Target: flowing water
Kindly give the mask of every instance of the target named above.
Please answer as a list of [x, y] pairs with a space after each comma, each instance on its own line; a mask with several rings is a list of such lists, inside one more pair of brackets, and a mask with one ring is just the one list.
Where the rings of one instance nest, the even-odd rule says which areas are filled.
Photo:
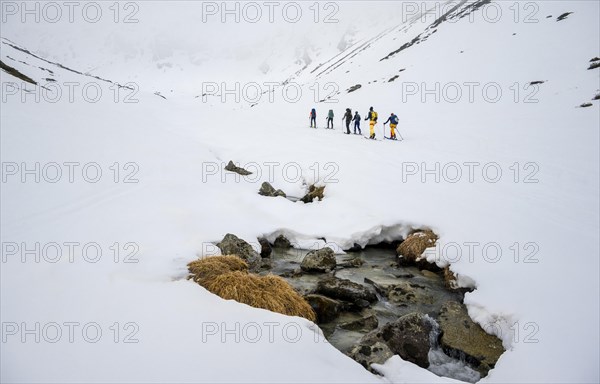
[[[384, 296], [378, 294], [378, 301], [372, 304], [368, 310], [364, 310], [360, 313], [352, 312], [343, 312], [334, 321], [319, 324], [329, 342], [342, 352], [348, 353], [370, 329], [354, 330], [341, 328], [340, 324], [360, 319], [373, 313], [377, 319], [379, 327], [404, 315], [414, 312], [422, 312], [435, 319], [444, 303], [448, 301], [462, 301], [462, 294], [447, 290], [441, 275], [428, 271], [421, 271], [415, 267], [398, 267], [394, 250], [374, 247], [368, 247], [361, 251], [336, 256], [338, 267], [333, 274], [337, 277], [367, 286], [376, 283], [380, 285], [397, 284], [407, 284], [413, 294], [408, 303], [404, 300], [391, 300]], [[300, 264], [308, 250], [274, 248], [271, 257], [271, 268], [265, 273], [272, 273], [283, 277], [302, 294], [313, 293], [318, 282], [329, 274], [300, 274]], [[436, 343], [439, 333], [436, 323], [429, 354], [430, 365], [429, 370], [438, 375], [470, 382], [478, 381], [480, 377], [478, 372], [473, 370], [464, 362], [447, 356]], [[355, 267], [346, 266], [339, 269], [340, 265], [354, 264], [357, 258], [362, 259], [362, 265]]]

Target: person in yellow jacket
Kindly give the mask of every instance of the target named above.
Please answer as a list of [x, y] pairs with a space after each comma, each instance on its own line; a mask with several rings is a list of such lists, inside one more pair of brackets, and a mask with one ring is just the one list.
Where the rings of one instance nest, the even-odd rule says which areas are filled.
[[374, 128], [377, 122], [377, 112], [374, 111], [373, 107], [370, 107], [368, 114], [365, 120], [369, 120], [370, 132], [370, 139], [375, 139], [375, 130]]

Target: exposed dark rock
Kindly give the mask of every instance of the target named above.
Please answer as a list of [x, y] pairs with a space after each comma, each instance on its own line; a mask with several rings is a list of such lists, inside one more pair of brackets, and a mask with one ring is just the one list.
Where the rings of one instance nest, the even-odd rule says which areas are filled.
[[292, 246], [289, 240], [283, 235], [279, 235], [274, 241], [273, 246], [276, 248], [283, 248], [287, 249], [292, 247]]
[[349, 302], [360, 308], [364, 308], [368, 307], [370, 303], [377, 300], [377, 296], [373, 290], [365, 286], [353, 282], [349, 280], [341, 279], [334, 277], [328, 277], [318, 282], [316, 292], [317, 293], [333, 298]]
[[582, 104], [578, 107], [585, 108], [593, 106], [593, 104], [588, 102]]
[[537, 81], [532, 81], [528, 84], [533, 85], [537, 85], [545, 83], [545, 81], [539, 80]]
[[7, 65], [0, 60], [0, 68], [11, 75], [24, 81], [30, 83], [37, 86], [37, 82], [22, 73], [16, 69], [12, 67]]
[[288, 278], [292, 278], [301, 277], [303, 274], [302, 270], [300, 268], [296, 268], [296, 269], [290, 271], [286, 271], [280, 274], [281, 277]]
[[236, 255], [245, 260], [248, 264], [250, 270], [255, 271], [259, 270], [261, 266], [261, 256], [254, 250], [250, 244], [243, 240], [232, 234], [227, 234], [221, 242], [217, 243], [217, 245], [220, 249], [223, 255]]
[[357, 268], [363, 265], [364, 261], [359, 257], [356, 257], [345, 260], [337, 265], [338, 267], [349, 268]]
[[557, 16], [557, 21], [561, 21], [565, 19], [571, 14], [574, 12], [566, 12], [562, 14], [558, 17]]
[[244, 176], [252, 174], [253, 173], [246, 170], [243, 168], [237, 166], [232, 162], [234, 161], [228, 161], [230, 162], [226, 165], [225, 170], [232, 172], [237, 173]]
[[455, 301], [450, 301], [443, 305], [438, 320], [441, 332], [440, 344], [446, 354], [463, 359], [468, 362], [484, 376], [494, 367], [499, 357], [504, 351], [501, 340], [494, 336], [487, 333], [469, 317], [466, 307]]
[[361, 331], [370, 331], [378, 327], [378, 320], [375, 314], [371, 310], [366, 310], [364, 314], [360, 317], [356, 319], [340, 323], [339, 326], [340, 328], [348, 330]]
[[357, 345], [349, 352], [348, 356], [362, 365], [371, 372], [378, 373], [371, 368], [371, 364], [383, 364], [394, 355], [390, 348], [384, 342], [376, 342], [371, 345]]
[[272, 248], [266, 238], [262, 237], [258, 239], [261, 249], [260, 256], [263, 258], [269, 258], [272, 252]]
[[388, 298], [390, 302], [398, 304], [399, 303], [409, 303], [430, 304], [434, 304], [434, 298], [428, 293], [424, 286], [415, 283], [411, 283], [403, 281], [399, 281], [394, 278], [388, 278], [383, 277], [375, 279], [364, 278], [365, 283], [372, 285], [379, 294]]
[[358, 252], [362, 250], [362, 248], [359, 244], [355, 243], [354, 243], [352, 247], [343, 251], [348, 252]]
[[309, 294], [304, 297], [311, 306], [315, 312], [317, 316], [317, 323], [326, 323], [331, 321], [335, 319], [343, 308], [343, 304], [338, 301], [322, 295], [316, 294]]
[[593, 70], [591, 69], [599, 68], [600, 66], [600, 61], [595, 61], [593, 62], [592, 62], [588, 68], [588, 70]]
[[259, 191], [259, 194], [263, 196], [272, 197], [278, 197], [280, 196], [285, 198], [286, 194], [280, 189], [275, 190], [275, 189], [271, 184], [267, 182], [263, 182]]
[[399, 355], [404, 359], [425, 368], [429, 367], [428, 355], [430, 348], [430, 335], [433, 328], [431, 321], [426, 315], [422, 313], [415, 312], [401, 317], [395, 321], [389, 323], [378, 329], [371, 332], [363, 337], [359, 343], [362, 346], [368, 346], [375, 345], [378, 341], [386, 344], [393, 353]]
[[388, 80], [388, 82], [392, 82], [398, 78], [399, 78], [399, 75], [396, 75], [392, 77]]
[[357, 84], [351, 87], [347, 90], [347, 93], [350, 93], [355, 91], [361, 88], [362, 86], [361, 84]]
[[336, 260], [333, 249], [326, 247], [319, 250], [315, 250], [311, 251], [306, 255], [302, 261], [301, 266], [301, 270], [308, 272], [313, 272], [322, 273], [332, 271], [336, 266]]

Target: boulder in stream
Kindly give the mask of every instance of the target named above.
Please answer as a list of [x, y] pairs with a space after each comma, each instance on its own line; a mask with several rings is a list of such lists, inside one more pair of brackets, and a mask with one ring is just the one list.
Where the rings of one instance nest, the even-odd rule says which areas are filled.
[[334, 277], [328, 277], [318, 282], [316, 290], [316, 293], [321, 294], [336, 299], [345, 301], [351, 303], [359, 308], [366, 308], [373, 302], [377, 300], [377, 294], [370, 288], [351, 281]]
[[336, 318], [339, 314], [343, 307], [342, 303], [338, 301], [322, 295], [314, 294], [310, 294], [303, 297], [308, 302], [315, 312], [317, 316], [317, 323], [326, 323], [331, 321]]
[[220, 249], [222, 254], [227, 255], [235, 255], [241, 258], [247, 262], [250, 270], [254, 272], [260, 270], [261, 264], [261, 256], [254, 250], [250, 244], [243, 240], [232, 234], [226, 234], [224, 238], [217, 245]]
[[387, 324], [380, 328], [369, 333], [362, 338], [359, 343], [360, 346], [372, 346], [379, 342], [386, 344], [393, 353], [397, 354], [406, 360], [425, 368], [429, 366], [428, 354], [430, 349], [430, 336], [433, 329], [432, 321], [426, 314], [415, 312], [403, 316], [396, 320]]
[[455, 301], [448, 301], [441, 309], [438, 321], [441, 332], [440, 345], [446, 354], [463, 359], [469, 363], [484, 376], [494, 367], [498, 359], [504, 350], [501, 340], [494, 336], [487, 333], [476, 323], [469, 316], [465, 306]]
[[354, 257], [347, 259], [338, 264], [338, 267], [349, 268], [357, 268], [361, 267], [364, 263], [364, 260], [359, 257]]
[[382, 364], [394, 355], [394, 354], [386, 344], [382, 342], [376, 342], [371, 345], [357, 345], [347, 354], [353, 359], [365, 367], [365, 368], [374, 373], [379, 373], [372, 370], [371, 363]]
[[284, 235], [280, 235], [274, 240], [273, 245], [273, 247], [278, 248], [282, 248], [287, 249], [292, 247], [291, 243]]
[[315, 250], [311, 251], [306, 255], [302, 261], [301, 266], [301, 270], [308, 272], [313, 272], [322, 273], [332, 271], [336, 266], [336, 260], [333, 249], [326, 247], [319, 250]]
[[431, 294], [427, 293], [426, 287], [416, 283], [402, 281], [392, 277], [388, 278], [384, 276], [379, 278], [364, 278], [365, 283], [372, 285], [379, 294], [388, 298], [389, 301], [396, 304], [401, 303], [433, 304], [434, 298]]
[[375, 314], [372, 310], [367, 309], [360, 313], [358, 318], [352, 320], [341, 322], [338, 324], [340, 328], [347, 330], [358, 331], [362, 331], [367, 332], [377, 328], [379, 324], [378, 320]]
[[258, 239], [261, 249], [260, 256], [263, 258], [269, 258], [272, 252], [272, 248], [267, 239], [263, 237], [262, 237]]

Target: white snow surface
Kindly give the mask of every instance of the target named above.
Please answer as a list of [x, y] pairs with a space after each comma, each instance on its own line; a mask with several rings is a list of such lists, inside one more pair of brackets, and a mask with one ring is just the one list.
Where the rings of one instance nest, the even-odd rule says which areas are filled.
[[[357, 27], [357, 45], [385, 30], [389, 32], [334, 70], [318, 77], [311, 71], [334, 55], [340, 35], [320, 35], [321, 53], [303, 72], [288, 72], [285, 52], [271, 64], [278, 74], [256, 75], [256, 81], [292, 79], [302, 84], [302, 98], [296, 102], [285, 101], [276, 90], [274, 101], [221, 103], [219, 98], [193, 98], [201, 93], [200, 65], [171, 78], [172, 98], [153, 63], [137, 66], [117, 55], [109, 62], [110, 45], [70, 62], [68, 52], [84, 46], [85, 36], [64, 35], [68, 48], [42, 38], [43, 27], [3, 24], [1, 36], [45, 58], [85, 72], [102, 56], [103, 70], [89, 73], [123, 83], [134, 80], [139, 86], [135, 104], [122, 101], [129, 91], [121, 89], [116, 103], [107, 82], [98, 103], [87, 102], [78, 91], [71, 103], [64, 94], [56, 104], [20, 91], [12, 96], [4, 86], [11, 81], [35, 91], [3, 70], [1, 116], [2, 210], [1, 319], [2, 323], [1, 382], [450, 382], [395, 356], [377, 368], [384, 377], [374, 375], [327, 343], [311, 322], [220, 299], [186, 278], [186, 263], [204, 255], [218, 254], [214, 243], [230, 232], [257, 246], [257, 237], [284, 234], [300, 248], [319, 248], [329, 243], [339, 252], [357, 243], [362, 245], [404, 236], [413, 228], [429, 227], [440, 235], [439, 246], [425, 255], [442, 266], [449, 263], [462, 284], [477, 287], [464, 298], [471, 318], [502, 339], [507, 350], [483, 382], [599, 382], [599, 105], [577, 108], [600, 92], [599, 70], [586, 70], [590, 59], [599, 55], [598, 1], [537, 2], [537, 23], [515, 23], [507, 2], [498, 3], [505, 15], [495, 24], [476, 17], [440, 25], [430, 38], [380, 62], [434, 20], [393, 29]], [[370, 105], [379, 112], [378, 138], [389, 112], [398, 114], [403, 142], [373, 141], [341, 134], [341, 117], [346, 106], [365, 116]], [[478, 86], [470, 103], [466, 94], [456, 103], [406, 94], [403, 84], [427, 85], [473, 82], [498, 84], [504, 94], [497, 102], [486, 102]], [[39, 81], [47, 75], [33, 66], [51, 68], [58, 83], [91, 79], [53, 66], [2, 44], [1, 60]], [[256, 194], [263, 180], [299, 198], [309, 183], [326, 184], [325, 199], [310, 205]], [[315, 103], [311, 86], [332, 82], [341, 90], [332, 103]], [[32, 174], [9, 174], [9, 164], [33, 168], [36, 162], [50, 173], [36, 183]], [[241, 78], [252, 78], [262, 56], [239, 59]], [[221, 170], [230, 159], [255, 173], [244, 179]], [[103, 171], [98, 183], [83, 180], [82, 166], [93, 163]], [[92, 322], [103, 331], [96, 343], [86, 340], [80, 330]], [[311, 107], [317, 108], [319, 130], [308, 129], [307, 115]], [[336, 111], [335, 130], [322, 130], [328, 109]], [[129, 242], [138, 246], [135, 263], [123, 263]], [[544, 79], [528, 104], [526, 84]], [[433, 169], [439, 162], [440, 175], [407, 172], [415, 167]], [[83, 245], [93, 243], [103, 252], [94, 264], [94, 248], [82, 256]], [[56, 168], [44, 165], [57, 162], [63, 173], [57, 183], [48, 182]], [[215, 74], [226, 59], [211, 61], [208, 54], [206, 67]], [[463, 172], [459, 182], [449, 182], [452, 172], [455, 162]], [[41, 262], [22, 250], [34, 248], [40, 242]], [[471, 183], [464, 163], [478, 162]], [[77, 162], [73, 182], [69, 182], [67, 162]], [[78, 323], [71, 343], [64, 323]], [[63, 253], [58, 262], [49, 262], [57, 243]], [[78, 242], [72, 261], [68, 256], [68, 242]], [[56, 343], [47, 341], [55, 336], [55, 322], [63, 334]], [[488, 182], [498, 167], [502, 172], [499, 182]], [[113, 243], [120, 243], [119, 261], [114, 261]], [[482, 175], [483, 165], [493, 163], [487, 179]], [[359, 91], [345, 93], [354, 84], [363, 84]], [[130, 172], [137, 183], [122, 182]], [[515, 103], [513, 87], [516, 82], [520, 92]], [[166, 100], [152, 94], [157, 90], [168, 96]], [[574, 12], [558, 23], [557, 15]], [[515, 183], [514, 163], [521, 169]], [[115, 183], [114, 163], [121, 170]], [[131, 334], [137, 343], [124, 343]], [[516, 260], [514, 244], [521, 250]]]

